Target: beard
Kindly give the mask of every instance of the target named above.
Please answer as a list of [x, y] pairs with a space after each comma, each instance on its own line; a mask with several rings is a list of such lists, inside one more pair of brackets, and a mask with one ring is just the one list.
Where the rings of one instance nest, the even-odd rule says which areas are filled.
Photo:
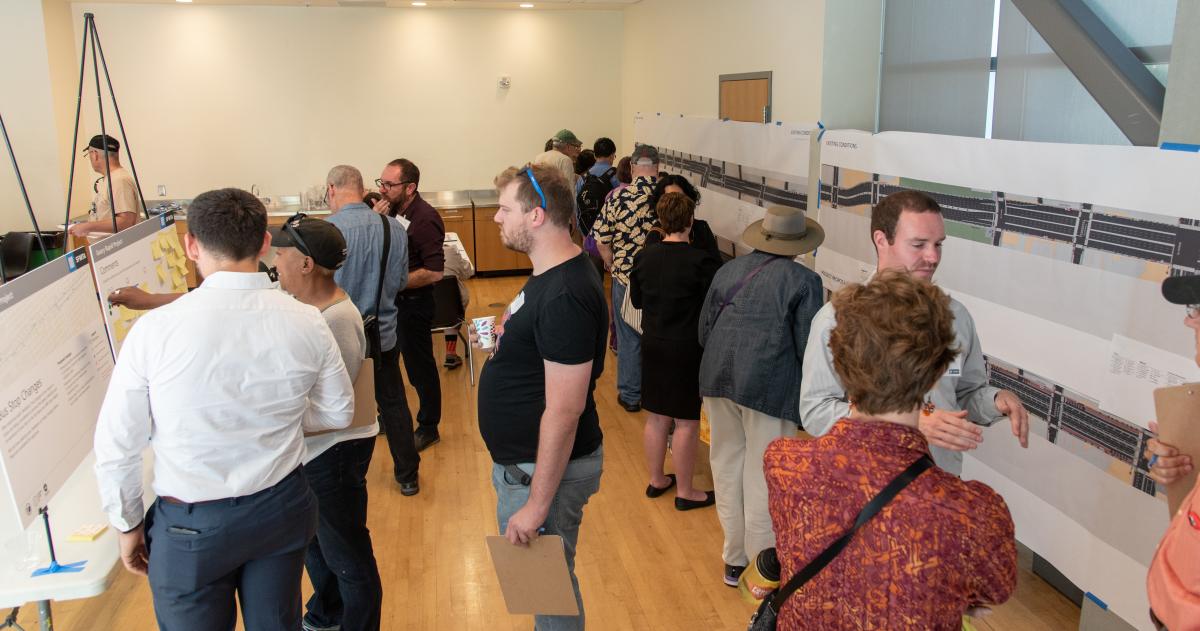
[[528, 254], [532, 245], [532, 238], [527, 228], [518, 228], [512, 235], [501, 229], [500, 234], [501, 240], [504, 246], [512, 250], [523, 253]]

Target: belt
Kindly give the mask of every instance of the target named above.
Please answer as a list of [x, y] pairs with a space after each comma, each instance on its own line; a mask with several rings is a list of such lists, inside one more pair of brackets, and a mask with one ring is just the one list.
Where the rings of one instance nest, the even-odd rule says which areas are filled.
[[183, 506], [200, 506], [213, 504], [223, 502], [237, 503], [269, 492], [298, 475], [302, 474], [303, 466], [297, 468], [274, 485], [254, 493], [246, 495], [233, 497], [199, 501], [195, 502], [188, 502], [172, 496], [163, 495], [159, 495], [158, 499], [171, 504]]

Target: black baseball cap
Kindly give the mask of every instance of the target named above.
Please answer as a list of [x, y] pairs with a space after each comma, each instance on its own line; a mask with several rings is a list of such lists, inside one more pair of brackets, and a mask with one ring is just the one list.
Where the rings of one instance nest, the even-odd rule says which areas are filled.
[[106, 149], [110, 152], [117, 152], [120, 147], [120, 143], [113, 137], [106, 135], [94, 135], [91, 139], [83, 151], [93, 148], [100, 150]]
[[1181, 305], [1200, 305], [1200, 275], [1169, 276], [1162, 284], [1162, 294], [1168, 302]]
[[270, 229], [273, 247], [295, 247], [303, 254], [312, 258], [316, 264], [330, 270], [338, 270], [347, 258], [347, 245], [344, 237], [337, 227], [323, 220], [308, 217], [301, 212], [287, 220], [283, 226]]

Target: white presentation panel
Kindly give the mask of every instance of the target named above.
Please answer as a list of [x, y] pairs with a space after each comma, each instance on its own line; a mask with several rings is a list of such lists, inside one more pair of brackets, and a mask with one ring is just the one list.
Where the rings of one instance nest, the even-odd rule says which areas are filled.
[[91, 452], [95, 424], [113, 367], [112, 353], [104, 329], [86, 250], [79, 249], [36, 269], [0, 287], [0, 491], [0, 539], [28, 526], [70, 475]]

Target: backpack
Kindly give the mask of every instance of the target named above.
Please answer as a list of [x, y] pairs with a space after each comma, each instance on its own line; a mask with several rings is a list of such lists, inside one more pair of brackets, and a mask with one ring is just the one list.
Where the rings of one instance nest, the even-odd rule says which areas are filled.
[[580, 191], [576, 199], [581, 230], [584, 235], [590, 234], [593, 226], [605, 201], [606, 196], [613, 188], [611, 181], [616, 172], [616, 168], [612, 167], [600, 176], [589, 173], [585, 175]]

